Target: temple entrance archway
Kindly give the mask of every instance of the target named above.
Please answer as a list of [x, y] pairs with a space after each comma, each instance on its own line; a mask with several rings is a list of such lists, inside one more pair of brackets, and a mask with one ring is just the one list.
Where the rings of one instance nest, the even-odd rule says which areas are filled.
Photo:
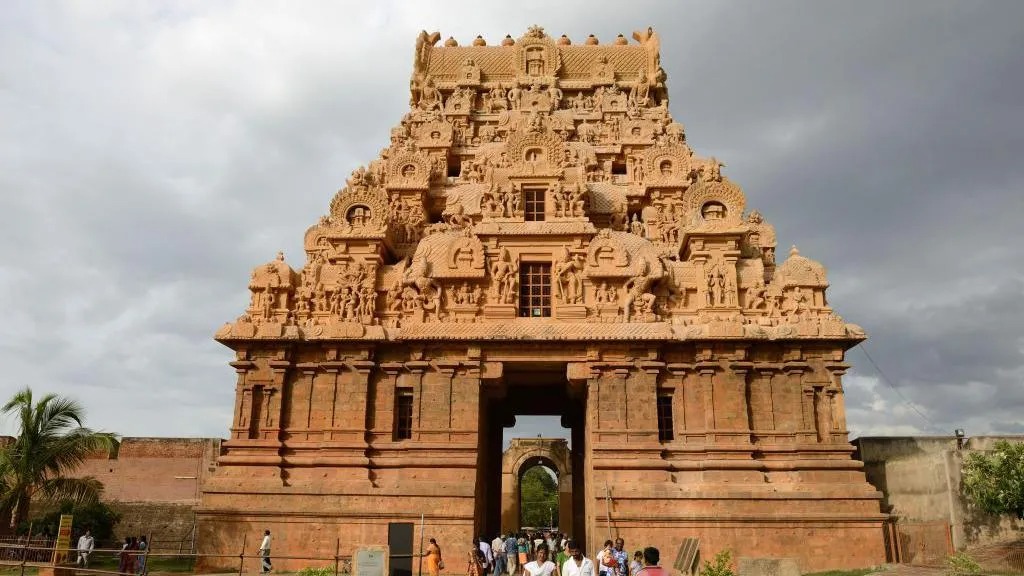
[[[584, 380], [569, 380], [566, 362], [535, 362], [521, 360], [504, 363], [501, 377], [486, 383], [481, 399], [481, 448], [478, 459], [478, 491], [476, 501], [477, 533], [491, 535], [519, 530], [522, 526], [520, 515], [520, 481], [524, 472], [538, 464], [548, 466], [558, 477], [558, 516], [555, 520], [560, 531], [584, 542], [587, 522], [585, 488], [585, 463], [587, 390]], [[569, 429], [570, 441], [560, 438], [537, 438], [513, 439], [508, 451], [503, 450], [503, 431], [515, 426], [517, 416], [558, 416], [562, 428]]]
[[571, 534], [573, 526], [572, 515], [572, 490], [573, 482], [570, 452], [567, 440], [559, 438], [517, 438], [512, 440], [508, 449], [504, 452], [502, 460], [501, 522], [502, 532], [517, 530], [524, 525], [522, 514], [523, 507], [521, 485], [523, 475], [530, 469], [536, 466], [543, 466], [552, 470], [557, 477], [558, 499], [558, 513], [554, 523], [560, 530]]

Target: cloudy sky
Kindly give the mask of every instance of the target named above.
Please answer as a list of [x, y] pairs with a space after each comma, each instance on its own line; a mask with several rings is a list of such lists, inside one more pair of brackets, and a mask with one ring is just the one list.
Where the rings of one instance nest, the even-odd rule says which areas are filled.
[[[432, 2], [48, 2], [11, 0], [0, 6], [0, 295], [9, 306], [0, 323], [0, 397], [24, 386], [71, 395], [85, 403], [91, 425], [129, 435], [224, 436], [230, 423], [234, 384], [230, 351], [212, 340], [213, 331], [245, 308], [249, 270], [283, 249], [295, 268], [302, 266], [301, 235], [322, 213], [351, 170], [375, 156], [406, 109], [414, 39], [422, 28], [468, 43], [479, 33], [492, 44], [535, 23], [580, 42], [591, 32], [604, 41], [653, 24], [660, 33], [673, 113], [699, 155], [715, 155], [777, 230], [781, 256], [791, 243], [830, 268], [830, 300], [839, 313], [869, 330], [868, 350], [885, 379], [858, 348], [849, 355], [856, 368], [846, 381], [849, 423], [853, 435], [1024, 432], [1024, 146], [1024, 2], [613, 2], [581, 1], [436, 4]], [[517, 427], [517, 435], [553, 434], [549, 421]]]

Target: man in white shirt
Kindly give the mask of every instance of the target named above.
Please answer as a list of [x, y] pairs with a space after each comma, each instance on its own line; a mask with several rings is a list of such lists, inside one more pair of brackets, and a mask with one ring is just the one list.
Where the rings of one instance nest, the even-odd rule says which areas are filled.
[[595, 576], [595, 570], [593, 562], [584, 556], [582, 551], [574, 540], [568, 540], [565, 544], [567, 556], [569, 556], [561, 568], [560, 576]]
[[81, 565], [85, 568], [88, 568], [88, 560], [90, 555], [94, 548], [94, 540], [90, 530], [86, 530], [85, 534], [80, 537], [78, 543], [78, 557], [76, 561], [76, 565]]
[[265, 530], [265, 534], [259, 549], [259, 551], [261, 558], [261, 564], [260, 573], [262, 574], [269, 573], [272, 569], [270, 554], [271, 542], [270, 530]]
[[491, 542], [491, 549], [494, 560], [494, 572], [495, 576], [498, 576], [505, 573], [506, 569], [506, 562], [505, 539], [502, 533]]
[[490, 571], [494, 564], [494, 559], [490, 544], [481, 537], [479, 540], [479, 548], [483, 555], [485, 562], [484, 570], [485, 574]]

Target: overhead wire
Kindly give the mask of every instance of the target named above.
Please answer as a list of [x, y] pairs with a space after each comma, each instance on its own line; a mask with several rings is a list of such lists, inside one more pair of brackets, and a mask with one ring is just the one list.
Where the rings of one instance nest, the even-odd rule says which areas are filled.
[[944, 432], [938, 425], [929, 418], [911, 401], [900, 391], [884, 373], [869, 353], [863, 341], [855, 348], [859, 348], [878, 374], [879, 379], [895, 392], [896, 395], [916, 414], [925, 422], [932, 431], [939, 432]]

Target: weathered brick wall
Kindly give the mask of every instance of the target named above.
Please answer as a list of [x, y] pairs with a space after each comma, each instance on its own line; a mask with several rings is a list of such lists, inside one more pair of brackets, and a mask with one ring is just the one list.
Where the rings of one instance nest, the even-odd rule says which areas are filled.
[[98, 454], [88, 459], [76, 472], [76, 476], [92, 476], [104, 483], [104, 500], [113, 502], [170, 503], [193, 505], [198, 504], [200, 483], [215, 469], [220, 439], [196, 438], [143, 438], [129, 437], [123, 439], [119, 451], [114, 455]]
[[[194, 511], [199, 502], [201, 484], [216, 468], [216, 460], [220, 452], [220, 439], [202, 438], [165, 438], [125, 437], [115, 454], [97, 454], [90, 456], [73, 475], [78, 477], [93, 476], [104, 484], [103, 500], [122, 516], [114, 535], [119, 538], [130, 535], [148, 535], [155, 540], [159, 549], [176, 549], [182, 541], [186, 550], [190, 547], [194, 520]], [[44, 513], [43, 509], [33, 505], [33, 514]], [[6, 438], [0, 436], [0, 446]]]
[[1024, 523], [1008, 517], [993, 518], [974, 509], [963, 495], [961, 489], [961, 472], [963, 460], [969, 452], [991, 450], [997, 440], [1004, 439], [1013, 442], [1024, 442], [1024, 436], [979, 437], [967, 439], [958, 449], [956, 437], [871, 437], [859, 438], [854, 441], [858, 451], [856, 457], [863, 460], [868, 481], [884, 494], [883, 509], [897, 517], [899, 522], [910, 529], [926, 524], [940, 522], [950, 525], [953, 546], [958, 549], [988, 544], [1018, 537]]

